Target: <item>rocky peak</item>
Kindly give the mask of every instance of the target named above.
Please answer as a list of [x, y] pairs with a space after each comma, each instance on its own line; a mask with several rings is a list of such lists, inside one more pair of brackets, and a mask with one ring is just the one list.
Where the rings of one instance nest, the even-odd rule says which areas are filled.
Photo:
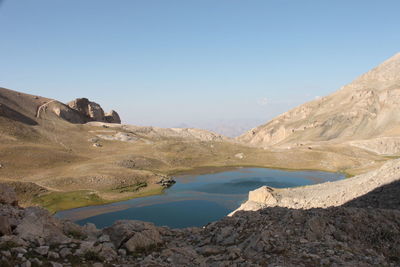
[[400, 86], [400, 53], [397, 53], [392, 57], [382, 63], [373, 69], [362, 75], [350, 84], [343, 87], [344, 90], [383, 90], [395, 86]]

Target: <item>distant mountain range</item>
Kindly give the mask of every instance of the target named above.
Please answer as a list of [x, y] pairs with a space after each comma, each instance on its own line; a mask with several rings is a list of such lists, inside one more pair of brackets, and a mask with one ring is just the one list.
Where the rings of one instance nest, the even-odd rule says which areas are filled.
[[252, 118], [254, 119], [224, 119], [212, 121], [201, 123], [182, 123], [173, 127], [180, 128], [198, 128], [208, 130], [225, 136], [234, 138], [239, 136], [251, 129], [261, 124], [263, 121], [262, 119], [258, 119]]

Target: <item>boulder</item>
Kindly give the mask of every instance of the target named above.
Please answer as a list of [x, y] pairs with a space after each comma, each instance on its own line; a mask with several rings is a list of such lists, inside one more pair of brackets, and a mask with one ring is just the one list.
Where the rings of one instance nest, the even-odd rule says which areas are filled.
[[110, 112], [105, 114], [105, 121], [109, 123], [115, 123], [120, 124], [121, 122], [120, 116], [119, 115], [116, 111], [112, 110]]
[[17, 196], [14, 190], [14, 189], [7, 185], [2, 183], [0, 183], [0, 204], [7, 204], [15, 206], [19, 205], [18, 204]]
[[80, 114], [85, 115], [88, 117], [89, 117], [89, 110], [88, 108], [89, 104], [89, 100], [86, 98], [78, 98], [66, 104], [70, 107], [70, 108], [75, 110], [79, 112]]
[[244, 158], [244, 153], [237, 153], [236, 155], [235, 153], [235, 158], [242, 159]]
[[249, 192], [249, 201], [252, 201], [257, 203], [261, 203], [265, 205], [272, 206], [274, 206], [277, 202], [277, 201], [272, 192], [274, 191], [273, 188], [265, 186], [264, 186]]
[[132, 253], [137, 251], [146, 250], [148, 249], [156, 246], [163, 243], [163, 240], [162, 240], [159, 232], [155, 229], [148, 229], [150, 230], [145, 230], [140, 232], [136, 232], [124, 245], [127, 250]]
[[85, 228], [83, 228], [83, 227], [71, 222], [72, 221], [64, 221], [63, 224], [63, 233], [71, 238], [78, 239], [82, 240], [87, 238], [88, 236], [89, 235], [85, 232]]
[[42, 239], [48, 244], [59, 244], [64, 243], [69, 241], [69, 237], [65, 236], [62, 230], [62, 222], [59, 220], [51, 216], [46, 210], [36, 207], [30, 207], [25, 209], [22, 220], [15, 230], [16, 234], [21, 238], [27, 241], [40, 244]]
[[157, 227], [151, 223], [131, 220], [121, 220], [116, 222], [110, 227], [105, 229], [104, 232], [109, 235], [111, 240], [118, 249], [125, 246], [128, 251], [133, 252], [140, 248], [146, 248], [150, 246], [159, 244], [163, 242], [163, 241]]
[[0, 216], [0, 235], [10, 235], [11, 233], [11, 225], [9, 221], [8, 217], [2, 216]]
[[97, 227], [92, 223], [87, 223], [82, 227], [83, 233], [87, 236], [89, 240], [97, 240], [97, 239], [101, 234], [101, 230], [97, 229]]
[[105, 115], [103, 110], [100, 105], [94, 102], [89, 102], [88, 107], [88, 115], [91, 120], [98, 121], [105, 121]]
[[[69, 122], [79, 124], [86, 123], [88, 119], [76, 110], [73, 109], [68, 106], [57, 101], [48, 104], [48, 105], [51, 111], [59, 117]], [[43, 111], [46, 108], [42, 108]], [[40, 116], [40, 112], [39, 115], [37, 116]]]
[[43, 256], [47, 256], [50, 248], [49, 246], [39, 246], [41, 247], [37, 247], [34, 251], [40, 255]]

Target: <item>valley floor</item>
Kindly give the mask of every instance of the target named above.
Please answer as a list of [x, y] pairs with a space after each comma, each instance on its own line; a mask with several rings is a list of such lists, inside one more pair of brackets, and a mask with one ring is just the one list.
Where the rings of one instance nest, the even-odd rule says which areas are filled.
[[[14, 186], [23, 206], [38, 205], [45, 207], [52, 212], [84, 206], [102, 204], [162, 193], [164, 187], [159, 183], [172, 175], [197, 172], [202, 173], [240, 166], [245, 167], [262, 167], [301, 170], [320, 170], [334, 172], [344, 172], [351, 176], [381, 166], [388, 158], [376, 154], [356, 147], [337, 145], [317, 145], [310, 147], [301, 147], [289, 149], [266, 149], [247, 146], [230, 139], [200, 130], [169, 129], [100, 123], [93, 123], [78, 125], [56, 120], [42, 120], [38, 126], [26, 126], [0, 117], [0, 124], [8, 126], [0, 129], [0, 180]], [[18, 127], [16, 131], [12, 131], [13, 126]]]

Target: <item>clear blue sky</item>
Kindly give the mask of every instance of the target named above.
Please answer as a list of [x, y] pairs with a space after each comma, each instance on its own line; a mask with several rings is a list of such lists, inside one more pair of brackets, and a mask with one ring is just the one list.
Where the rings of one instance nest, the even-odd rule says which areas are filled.
[[327, 95], [394, 54], [400, 51], [400, 1], [337, 0], [333, 1], [261, 0], [120, 0], [116, 1], [90, 0], [4, 0], [0, 5], [0, 86], [66, 101], [79, 97], [87, 97], [101, 104], [107, 109], [112, 108], [120, 112], [125, 123], [171, 126], [186, 123], [195, 125], [199, 123], [207, 124], [217, 120], [265, 121], [289, 108], [322, 95]]

